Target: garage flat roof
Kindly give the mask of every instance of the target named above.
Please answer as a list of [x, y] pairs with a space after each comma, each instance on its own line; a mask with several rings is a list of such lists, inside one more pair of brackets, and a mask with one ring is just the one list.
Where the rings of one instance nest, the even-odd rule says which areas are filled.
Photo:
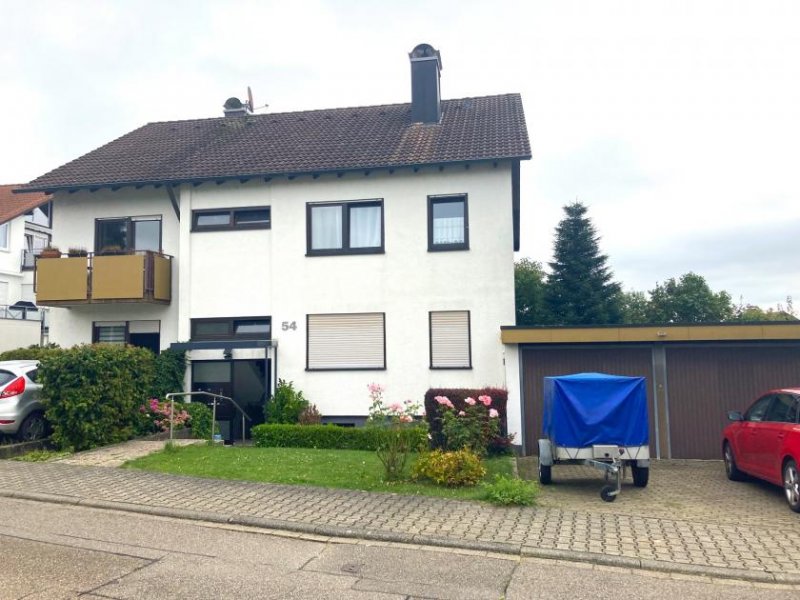
[[796, 322], [774, 322], [739, 324], [674, 324], [660, 325], [552, 327], [535, 327], [501, 326], [501, 341], [506, 344], [552, 344], [575, 343], [619, 343], [642, 342], [686, 342], [795, 340], [800, 341], [800, 321]]

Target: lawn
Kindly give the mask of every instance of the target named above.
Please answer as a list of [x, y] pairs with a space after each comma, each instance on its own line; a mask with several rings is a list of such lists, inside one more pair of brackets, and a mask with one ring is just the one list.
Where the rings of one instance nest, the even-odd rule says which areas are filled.
[[[482, 495], [481, 486], [466, 488], [446, 488], [426, 483], [406, 481], [386, 482], [382, 481], [383, 467], [374, 452], [366, 451], [296, 448], [269, 448], [193, 445], [159, 452], [127, 462], [124, 467], [160, 472], [210, 478], [244, 480], [262, 482], [305, 485], [418, 495], [424, 495], [460, 499], [480, 499]], [[498, 457], [484, 460], [487, 471], [486, 481], [492, 481], [495, 474], [512, 475], [512, 458], [508, 457]], [[416, 455], [410, 455], [407, 468], [413, 463]]]

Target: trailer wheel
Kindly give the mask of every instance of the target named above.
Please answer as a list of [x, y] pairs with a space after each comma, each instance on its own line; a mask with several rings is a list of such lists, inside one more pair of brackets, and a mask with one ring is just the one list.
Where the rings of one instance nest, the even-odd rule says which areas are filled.
[[608, 502], [615, 502], [617, 495], [612, 493], [617, 489], [613, 486], [605, 486], [600, 490], [600, 495], [603, 501]]
[[538, 474], [539, 482], [543, 485], [548, 485], [552, 483], [552, 478], [551, 471], [552, 467], [550, 466], [543, 465], [539, 462], [538, 470]]
[[643, 488], [647, 486], [649, 479], [649, 467], [639, 467], [632, 463], [631, 469], [634, 485], [637, 487]]

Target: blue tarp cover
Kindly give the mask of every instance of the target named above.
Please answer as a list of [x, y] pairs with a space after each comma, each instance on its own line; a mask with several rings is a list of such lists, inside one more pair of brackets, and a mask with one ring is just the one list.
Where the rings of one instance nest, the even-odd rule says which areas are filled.
[[599, 444], [613, 444], [621, 446], [640, 446], [649, 444], [648, 412], [645, 381], [644, 377], [630, 377], [609, 375], [597, 373], [582, 373], [568, 376], [544, 377], [544, 404], [543, 427], [545, 436], [559, 447], [581, 448]]

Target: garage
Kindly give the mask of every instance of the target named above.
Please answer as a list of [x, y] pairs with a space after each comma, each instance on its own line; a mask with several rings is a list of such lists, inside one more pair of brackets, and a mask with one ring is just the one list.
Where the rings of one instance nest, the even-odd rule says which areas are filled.
[[536, 454], [536, 441], [540, 436], [544, 377], [582, 372], [594, 372], [643, 377], [647, 380], [651, 456], [661, 458], [714, 459], [720, 458], [719, 436], [727, 421], [727, 411], [745, 409], [761, 392], [774, 388], [800, 385], [800, 323], [766, 323], [742, 325], [673, 325], [652, 327], [502, 328], [503, 343], [518, 345], [523, 453]]

